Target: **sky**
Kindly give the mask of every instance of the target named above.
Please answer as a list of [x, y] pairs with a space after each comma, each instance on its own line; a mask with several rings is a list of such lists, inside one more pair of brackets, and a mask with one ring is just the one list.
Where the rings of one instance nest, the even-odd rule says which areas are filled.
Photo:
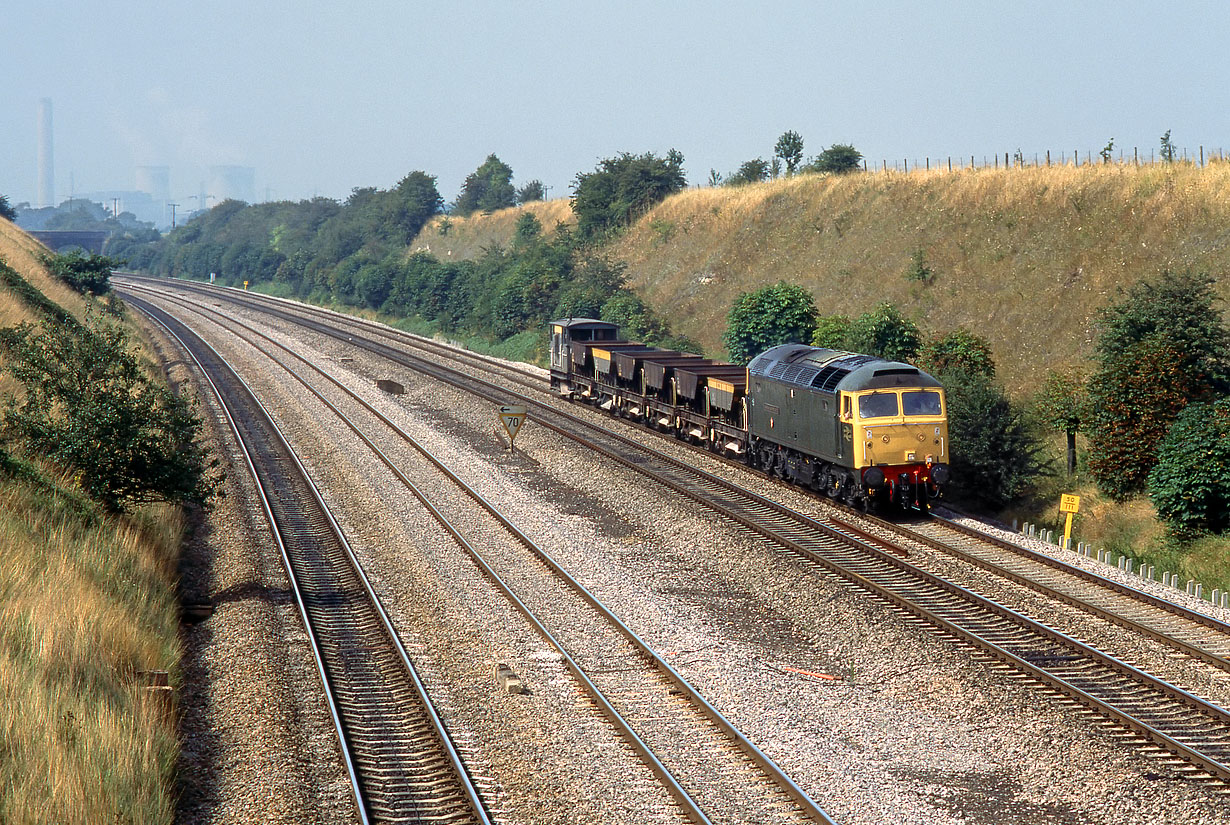
[[874, 165], [955, 158], [1097, 152], [1113, 138], [1115, 149], [1156, 151], [1166, 130], [1179, 149], [1230, 148], [1230, 2], [903, 2], [639, 2], [519, 0], [421, 3], [386, 0], [215, 0], [192, 2], [133, 0], [10, 0], [0, 14], [0, 191], [14, 204], [37, 200], [37, 115], [40, 98], [53, 100], [56, 201], [81, 192], [133, 189], [139, 165], [170, 166], [172, 199], [198, 198], [211, 165], [254, 167], [257, 199], [346, 198], [355, 187], [389, 188], [415, 169], [435, 175], [445, 200], [454, 199], [465, 177], [493, 152], [514, 169], [514, 184], [541, 179], [552, 198], [568, 195], [576, 175], [619, 153], [682, 151], [690, 183], [706, 183], [711, 169], [726, 174], [753, 157], [771, 158], [777, 137], [789, 129], [803, 136], [807, 158], [835, 143], [853, 144]]

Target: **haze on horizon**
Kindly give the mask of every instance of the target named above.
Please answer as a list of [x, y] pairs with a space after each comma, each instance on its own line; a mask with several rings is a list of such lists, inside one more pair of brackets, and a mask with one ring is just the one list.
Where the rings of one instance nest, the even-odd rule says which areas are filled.
[[385, 0], [280, 4], [219, 0], [206, 4], [55, 0], [5, 9], [5, 81], [0, 87], [0, 191], [11, 203], [36, 202], [37, 110], [41, 97], [54, 101], [56, 202], [80, 192], [133, 188], [135, 166], [170, 166], [172, 198], [196, 194], [211, 165], [254, 166], [258, 199], [344, 198], [356, 187], [388, 188], [416, 168], [434, 175], [446, 200], [490, 152], [513, 167], [517, 184], [540, 178], [552, 198], [566, 195], [576, 174], [617, 153], [680, 150], [692, 184], [707, 182], [710, 168], [726, 174], [753, 157], [771, 158], [776, 137], [791, 128], [803, 136], [808, 158], [834, 143], [852, 143], [871, 163], [1023, 153], [1097, 152], [1113, 137], [1116, 150], [1154, 152], [1167, 129], [1180, 149], [1230, 150], [1226, 44], [1230, 36], [1230, 5], [1220, 3], [1043, 2], [1022, 6], [974, 2], [858, 4], [788, 0], [768, 6], [746, 2], [477, 2], [426, 6]]

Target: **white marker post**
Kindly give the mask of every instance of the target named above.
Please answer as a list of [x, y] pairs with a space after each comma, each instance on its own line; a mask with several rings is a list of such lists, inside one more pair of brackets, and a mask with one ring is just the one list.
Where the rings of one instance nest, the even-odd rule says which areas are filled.
[[498, 413], [499, 418], [509, 437], [509, 449], [513, 451], [515, 438], [525, 420], [527, 413], [527, 408], [522, 405], [506, 405], [500, 407]]

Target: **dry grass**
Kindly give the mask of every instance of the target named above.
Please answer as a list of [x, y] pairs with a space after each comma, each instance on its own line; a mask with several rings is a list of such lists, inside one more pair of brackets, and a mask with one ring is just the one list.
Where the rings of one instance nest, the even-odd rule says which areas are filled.
[[[17, 480], [0, 477], [0, 823], [170, 823], [173, 817], [172, 776], [178, 745], [170, 709], [140, 686], [143, 671], [167, 671], [174, 675], [178, 666], [178, 615], [174, 595], [175, 565], [183, 523], [178, 509], [152, 507], [133, 520], [102, 520], [65, 480]], [[6, 221], [0, 220], [0, 258], [49, 298], [82, 318], [85, 300], [48, 276], [38, 259], [44, 248]], [[0, 327], [38, 319], [10, 293], [0, 288]], [[18, 391], [12, 379], [0, 375], [0, 398]]]
[[[1027, 392], [1048, 369], [1088, 358], [1095, 315], [1121, 287], [1165, 269], [1200, 269], [1220, 278], [1222, 297], [1230, 297], [1230, 284], [1223, 276], [1230, 266], [1230, 163], [1213, 163], [1203, 168], [1180, 163], [1139, 167], [1113, 165], [886, 173], [834, 177], [806, 175], [743, 187], [691, 189], [668, 199], [643, 216], [614, 247], [629, 266], [630, 285], [711, 354], [721, 354], [726, 314], [738, 293], [782, 280], [811, 288], [823, 313], [861, 314], [887, 299], [932, 332], [962, 324], [990, 338], [1004, 383], [1015, 393]], [[490, 243], [507, 244], [520, 210], [457, 220], [443, 239], [435, 222], [413, 244], [444, 259], [475, 257]], [[567, 199], [530, 206], [546, 226], [571, 218]], [[930, 286], [907, 280], [904, 275], [917, 249], [937, 275]]]
[[493, 245], [507, 246], [514, 234], [517, 222], [523, 213], [533, 214], [541, 223], [545, 234], [551, 235], [558, 223], [575, 224], [569, 199], [555, 199], [502, 210], [489, 214], [477, 214], [468, 218], [441, 216], [432, 220], [415, 239], [410, 248], [413, 252], [428, 252], [440, 260], [460, 260], [473, 259], [482, 255], [484, 249]]
[[179, 653], [173, 582], [181, 522], [172, 510], [154, 511], [141, 521], [106, 521], [82, 517], [70, 494], [50, 493], [43, 487], [12, 481], [0, 483], [0, 735], [4, 757], [0, 762], [0, 821], [7, 823], [168, 823], [174, 807], [168, 790], [177, 749], [174, 724], [163, 705], [139, 687], [141, 671], [176, 671]]
[[[726, 312], [738, 293], [783, 279], [811, 288], [823, 313], [859, 314], [888, 299], [931, 331], [942, 331], [960, 323], [988, 337], [1009, 389], [1023, 392], [1051, 367], [1078, 362], [1088, 356], [1095, 313], [1123, 286], [1166, 269], [1198, 268], [1220, 277], [1230, 263], [1230, 163], [1203, 168], [1178, 164], [1152, 167], [1097, 166], [864, 175], [837, 177], [801, 176], [738, 189], [694, 189], [667, 200], [643, 217], [617, 246], [620, 256], [630, 264], [631, 282], [650, 302], [678, 320], [680, 331], [698, 339], [710, 352], [720, 352]], [[922, 250], [936, 277], [930, 286], [905, 279], [905, 272], [915, 251]], [[1221, 295], [1230, 297], [1230, 284], [1222, 279]]]
[[[80, 318], [84, 315], [85, 301], [82, 296], [48, 274], [40, 261], [40, 256], [48, 253], [46, 247], [8, 221], [0, 219], [0, 259], [51, 300]], [[21, 322], [37, 320], [31, 312], [0, 289], [0, 327], [11, 326]]]

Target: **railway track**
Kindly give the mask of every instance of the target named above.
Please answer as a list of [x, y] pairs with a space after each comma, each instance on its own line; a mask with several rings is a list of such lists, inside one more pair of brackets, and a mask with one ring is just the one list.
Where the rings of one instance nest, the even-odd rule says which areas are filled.
[[[672, 794], [685, 818], [690, 822], [833, 823], [825, 812], [672, 667], [601, 602], [496, 507], [410, 435], [322, 369], [246, 324], [229, 318], [221, 322], [237, 334], [262, 339], [265, 350], [280, 349], [284, 355], [265, 354], [333, 412], [373, 452], [465, 550], [484, 573], [558, 654], [586, 693]], [[457, 525], [465, 514], [447, 515], [447, 506], [431, 499], [358, 419], [368, 418], [412, 447], [502, 527], [510, 540], [502, 552], [487, 541], [481, 551]], [[344, 395], [361, 415], [344, 412], [315, 385], [320, 381]], [[316, 383], [287, 361], [298, 360], [318, 378]], [[531, 586], [526, 583], [527, 568], [536, 568], [537, 581]]]
[[347, 542], [295, 454], [250, 390], [219, 354], [177, 320], [145, 302], [138, 304], [188, 353], [215, 394], [234, 433], [254, 479], [276, 543], [280, 551], [311, 644], [353, 792], [360, 823], [490, 823], [490, 819], [444, 727], [378, 599], [356, 561]]
[[[945, 635], [998, 661], [1049, 691], [1107, 717], [1155, 747], [1176, 755], [1223, 783], [1230, 779], [1230, 718], [1223, 709], [1064, 635], [905, 562], [896, 555], [909, 551], [853, 525], [808, 518], [671, 458], [603, 430], [537, 399], [539, 395], [515, 399], [532, 406], [540, 423], [580, 441], [747, 526], [859, 588], [876, 594]], [[1163, 619], [1155, 612], [1138, 619], [1140, 599], [1130, 587], [1118, 593], [1119, 603], [1108, 606], [1105, 598], [1082, 598], [1080, 608], [1146, 634], [1218, 667], [1226, 626], [1156, 604], [1150, 608], [1172, 618]], [[448, 375], [437, 365], [406, 354], [400, 337], [382, 333], [382, 337], [399, 339], [397, 344], [353, 342], [406, 366], [465, 387], [477, 379]], [[1072, 604], [1071, 593], [1009, 568], [1005, 561], [997, 575], [1027, 579], [1030, 587]], [[505, 387], [487, 384], [470, 390], [501, 404], [513, 400]], [[918, 536], [914, 541], [929, 540], [953, 553], [957, 540]], [[309, 320], [308, 325], [321, 333], [339, 335], [325, 324]], [[1191, 626], [1203, 624], [1205, 638], [1192, 640]], [[1167, 634], [1165, 625], [1182, 621], [1184, 630]], [[1104, 584], [1085, 579], [1099, 593], [1111, 592]], [[279, 310], [288, 321], [303, 323], [291, 313]], [[563, 424], [548, 423], [547, 417], [562, 417]]]

